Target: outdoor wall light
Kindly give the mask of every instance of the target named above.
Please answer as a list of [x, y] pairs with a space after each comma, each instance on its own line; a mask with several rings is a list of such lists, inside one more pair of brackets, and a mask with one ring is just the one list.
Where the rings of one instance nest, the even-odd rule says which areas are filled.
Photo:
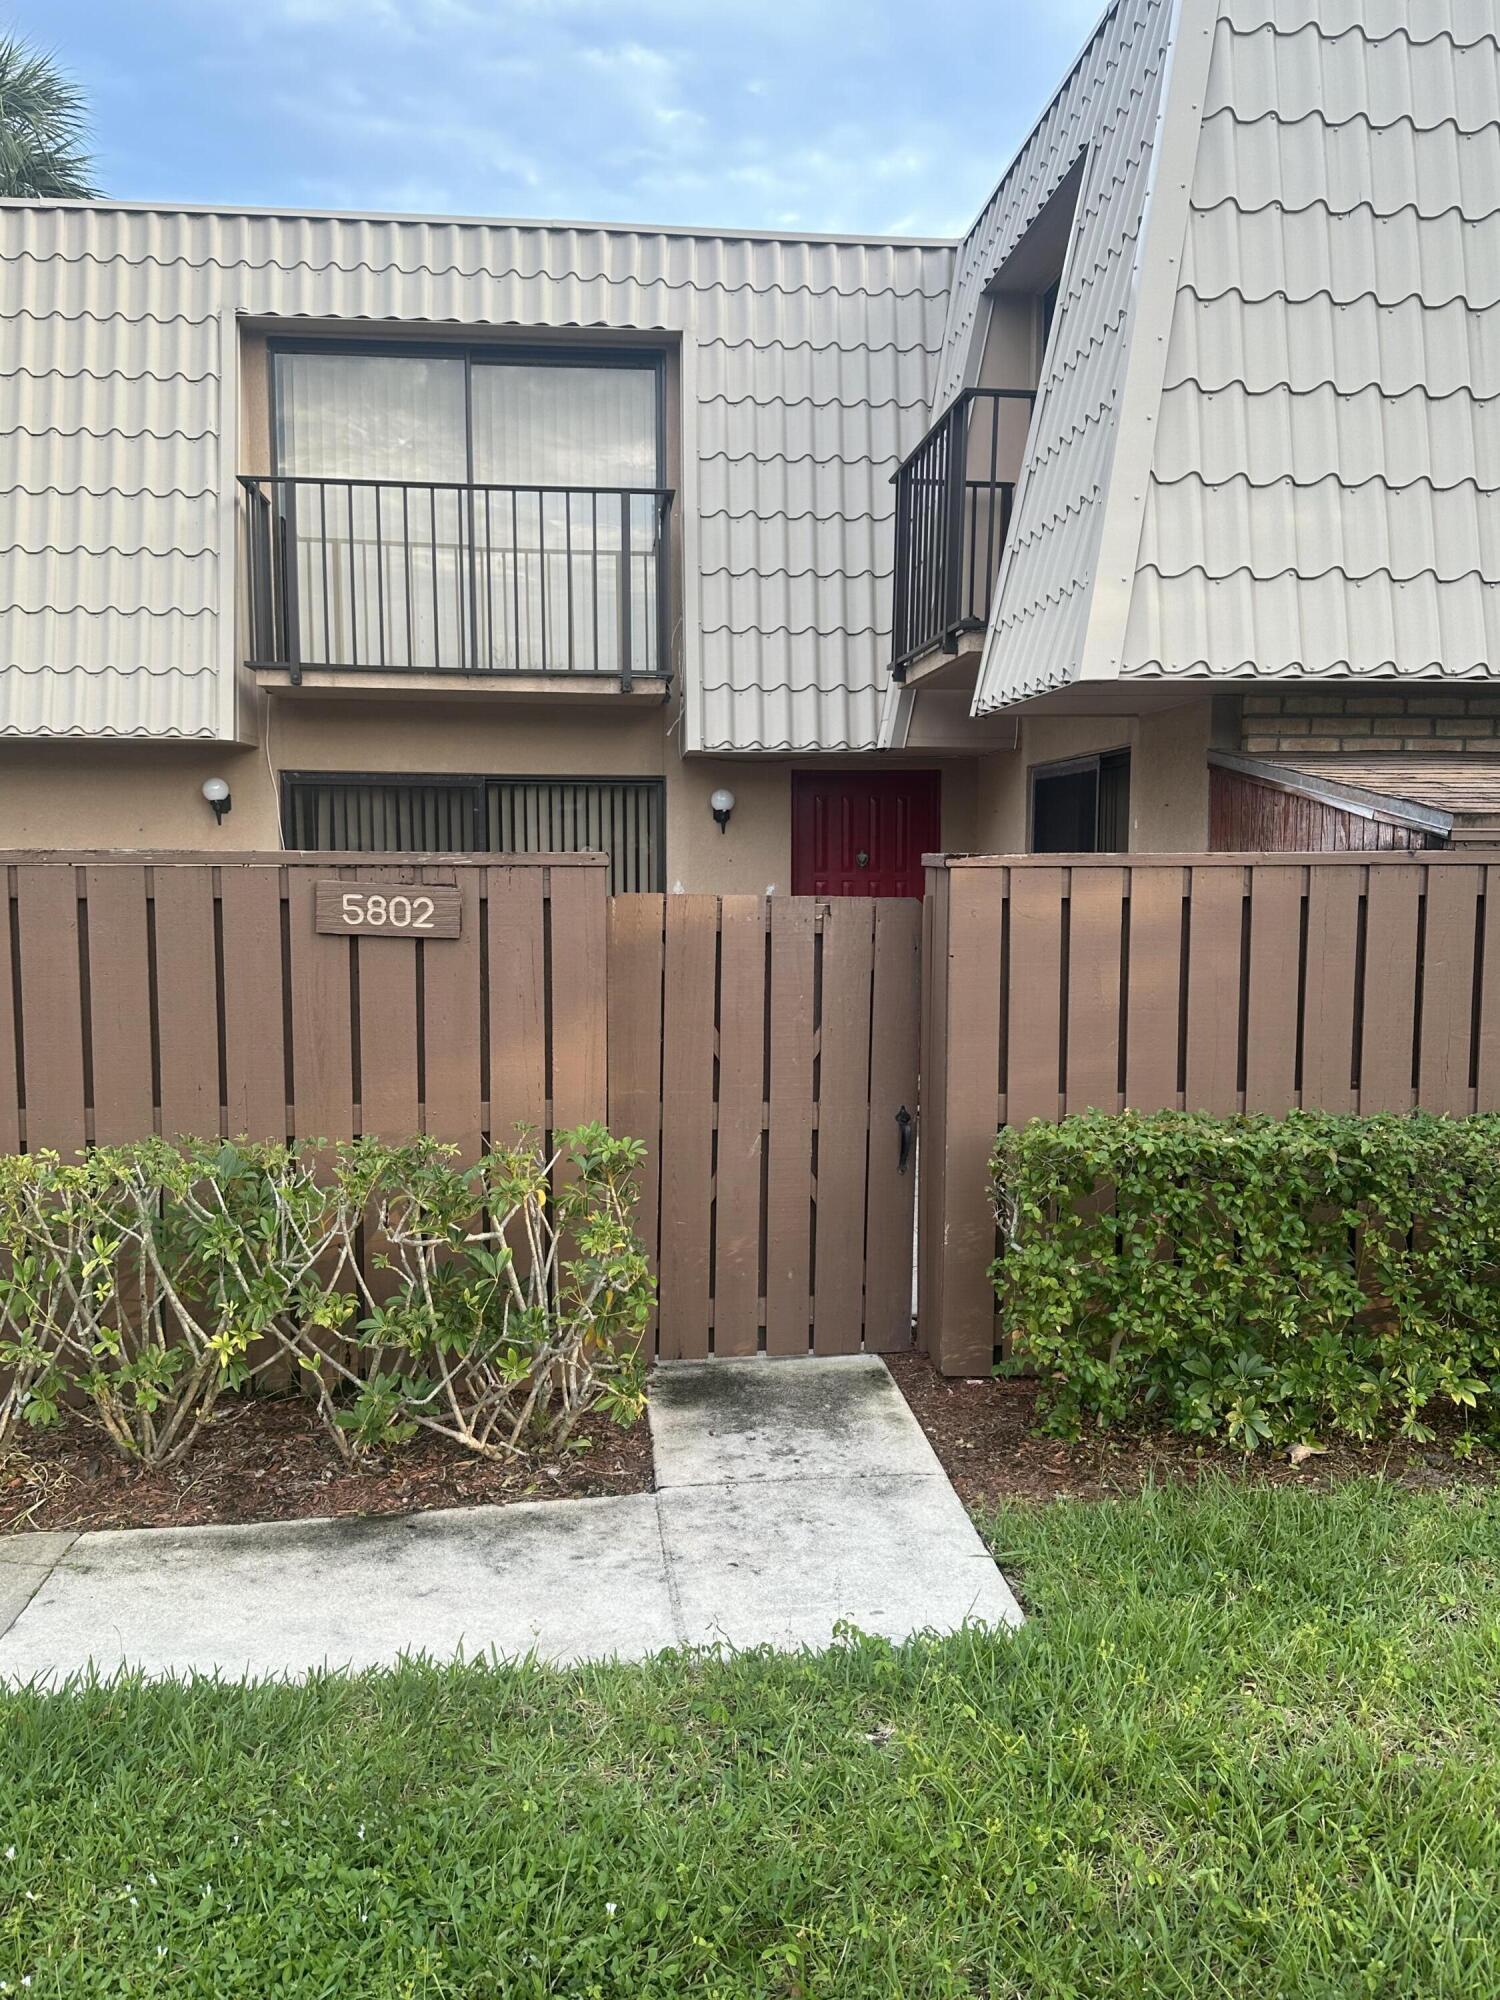
[[736, 802], [734, 793], [725, 787], [712, 791], [709, 802], [713, 818], [721, 833], [725, 832]]
[[212, 809], [217, 823], [221, 823], [225, 815], [231, 810], [232, 804], [230, 789], [228, 784], [222, 777], [210, 777], [203, 782], [201, 789], [203, 797]]

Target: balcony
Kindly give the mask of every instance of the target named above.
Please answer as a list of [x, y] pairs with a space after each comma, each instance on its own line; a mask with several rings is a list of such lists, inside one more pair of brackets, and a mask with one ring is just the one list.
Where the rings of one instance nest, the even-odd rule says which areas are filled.
[[670, 674], [670, 490], [491, 485], [373, 479], [241, 475], [247, 543], [248, 665], [271, 684], [339, 686], [341, 677], [363, 677], [364, 685], [503, 685], [518, 689], [660, 692]]
[[1008, 529], [1034, 394], [1023, 390], [976, 388], [963, 391], [894, 474], [896, 513], [892, 677], [899, 682], [937, 657], [959, 653], [965, 634], [982, 633], [988, 624], [994, 588]]

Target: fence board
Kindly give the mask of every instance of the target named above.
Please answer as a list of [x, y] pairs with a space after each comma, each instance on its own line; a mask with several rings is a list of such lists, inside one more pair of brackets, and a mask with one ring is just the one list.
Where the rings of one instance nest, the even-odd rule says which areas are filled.
[[1301, 975], [1302, 869], [1265, 866], [1251, 870], [1247, 1029], [1244, 1053], [1246, 1112], [1283, 1112], [1295, 1102], [1298, 1011]]
[[[1007, 881], [997, 870], [957, 870], [950, 880], [946, 956], [946, 1058], [940, 1086], [943, 1090], [943, 1208], [936, 1225], [936, 1247], [945, 1264], [941, 1285], [943, 1337], [960, 1373], [988, 1372], [995, 1343], [993, 1295], [977, 1293], [961, 1276], [976, 1263], [986, 1268], [994, 1251], [995, 1226], [988, 1195], [986, 1164], [993, 1144], [998, 1107], [1001, 1018], [1000, 951]], [[1009, 1097], [1013, 1120], [1030, 1114], [1024, 1079], [1018, 1091], [1016, 1062], [1026, 1045], [1017, 1041], [1018, 991], [1029, 990], [1033, 975], [1052, 998], [1052, 1115], [1057, 1109], [1058, 1004], [1056, 932], [1049, 955], [1045, 947], [1045, 909], [1061, 914], [1061, 872], [1049, 869], [1041, 897], [1023, 896], [1029, 916], [1019, 929], [1014, 909], [1010, 921], [1011, 1014]], [[1018, 875], [1008, 877], [1012, 895]], [[1043, 962], [1038, 974], [1033, 953]]]
[[1473, 1010], [1477, 903], [1484, 875], [1479, 867], [1452, 867], [1428, 871], [1422, 979], [1421, 1031], [1417, 1102], [1422, 1109], [1461, 1116], [1471, 1108], [1470, 1049]]
[[20, 966], [20, 1023], [26, 1093], [26, 1136], [28, 1151], [54, 1149], [67, 1158], [86, 1144], [85, 1085], [76, 870], [70, 866], [22, 865], [15, 870]]
[[[637, 1225], [653, 1274], [659, 1273], [659, 1197], [661, 1150], [663, 933], [664, 897], [656, 894], [631, 894], [611, 898], [609, 917], [608, 1037], [609, 1123], [614, 1134], [640, 1139], [647, 1149], [640, 1173]], [[644, 1338], [649, 1351], [655, 1351], [656, 1321], [654, 1316]]]
[[551, 1091], [554, 1130], [605, 1118], [607, 1106], [607, 1016], [602, 1001], [606, 976], [607, 932], [607, 893], [603, 869], [550, 870], [552, 1066]]
[[1476, 1110], [1483, 1112], [1500, 1108], [1500, 868], [1492, 865], [1485, 869], [1484, 945], [1480, 970], [1482, 1008], [1476, 1064]]
[[1144, 1112], [1172, 1108], [1178, 1103], [1181, 1018], [1183, 903], [1184, 870], [1171, 866], [1156, 868], [1132, 867], [1130, 882], [1130, 907], [1126, 1084], [1125, 1105]]
[[[1010, 953], [1012, 972], [1008, 1014], [1007, 1121], [1018, 1126], [1033, 1117], [1056, 1118], [1059, 1110], [1062, 1060], [1062, 966], [1064, 871], [1058, 867], [1013, 871], [1010, 880]], [[980, 1071], [981, 1096], [986, 1072]], [[950, 1061], [959, 1054], [950, 1048]]]
[[228, 1133], [261, 1141], [286, 1138], [287, 1118], [282, 977], [282, 946], [279, 868], [226, 866], [219, 871], [225, 1088]]
[[424, 885], [456, 885], [460, 899], [460, 927], [457, 939], [424, 939], [416, 946], [421, 958], [424, 1128], [429, 1135], [457, 1146], [462, 1163], [471, 1164], [479, 1158], [483, 1141], [481, 1125], [482, 1078], [481, 1074], [482, 1014], [480, 879], [475, 869], [422, 867], [419, 878]]
[[732, 896], [722, 899], [720, 925], [719, 1066], [715, 1219], [714, 1352], [722, 1357], [752, 1355], [759, 1349], [761, 1284], [763, 1137], [766, 1095], [767, 918], [765, 900], [752, 896]]
[[490, 1041], [489, 1124], [492, 1141], [511, 1143], [520, 1127], [541, 1131], [547, 1127], [546, 1016], [547, 1001], [543, 923], [543, 876], [540, 868], [520, 866], [491, 866], [487, 871], [488, 1029]]
[[869, 899], [841, 899], [831, 904], [825, 917], [821, 992], [813, 1310], [813, 1351], [822, 1354], [859, 1352], [863, 1328], [867, 1167], [871, 1117], [870, 1046], [874, 944], [874, 904]]
[[770, 901], [771, 968], [770, 985], [770, 1065], [768, 1149], [766, 1323], [767, 1351], [773, 1355], [807, 1352], [810, 1321], [814, 951], [813, 906], [809, 898], [773, 897]]
[[213, 872], [209, 866], [156, 864], [152, 869], [158, 996], [158, 1040], [160, 1079], [160, 1129], [165, 1137], [218, 1136], [222, 1131], [219, 1029], [219, 976], [216, 944]]
[[294, 1128], [299, 1138], [335, 1142], [352, 1138], [354, 1131], [353, 1022], [351, 1006], [351, 948], [348, 936], [317, 933], [314, 927], [315, 881], [330, 878], [328, 869], [287, 866], [289, 973], [292, 1031]]
[[1360, 1108], [1364, 1113], [1409, 1111], [1413, 1100], [1414, 1033], [1422, 872], [1410, 863], [1371, 864], [1368, 876], [1364, 994], [1360, 1063]]
[[102, 1145], [126, 1143], [154, 1130], [151, 973], [149, 960], [145, 866], [90, 864], [83, 872], [87, 904], [94, 1141]]
[[[358, 989], [360, 1133], [398, 1143], [419, 1132], [420, 1104], [418, 1057], [417, 943], [408, 937], [363, 935], [351, 939], [351, 949], [356, 956]], [[394, 870], [371, 867], [358, 869], [356, 880], [368, 885], [404, 879]]]
[[1244, 907], [1243, 874], [1230, 868], [1192, 870], [1185, 1080], [1185, 1108], [1225, 1116], [1238, 1110], [1238, 1071]]
[[12, 944], [12, 904], [9, 867], [0, 869], [0, 1151], [16, 1153], [21, 1147], [20, 1117], [21, 1079], [19, 1070], [14, 1000], [15, 978]]
[[[917, 1172], [916, 1133], [921, 960], [921, 906], [913, 899], [876, 901], [872, 1000], [864, 1331], [865, 1347], [878, 1353], [909, 1348], [912, 1340], [911, 1252]], [[912, 1140], [904, 1170], [900, 1164], [897, 1114], [903, 1107], [913, 1116]]]
[[712, 1192], [711, 1184], [717, 905], [712, 897], [673, 895], [666, 900], [664, 980], [664, 1052], [662, 1106], [662, 1153], [661, 1286], [659, 1352], [664, 1359], [704, 1357], [709, 1352]]
[[1302, 1105], [1335, 1113], [1353, 1109], [1354, 1009], [1360, 872], [1350, 868], [1312, 865], [1308, 876], [1306, 972], [1303, 1023]]
[[1068, 946], [1066, 1085], [1065, 1103], [1069, 1113], [1092, 1108], [1111, 1112], [1118, 1107], [1122, 921], [1125, 872], [1117, 867], [1077, 870], [1071, 877]]

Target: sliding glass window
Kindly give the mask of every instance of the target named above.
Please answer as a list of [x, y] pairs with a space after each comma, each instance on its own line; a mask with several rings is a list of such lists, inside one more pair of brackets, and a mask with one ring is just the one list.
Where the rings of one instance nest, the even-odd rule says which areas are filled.
[[276, 494], [287, 552], [289, 620], [299, 662], [380, 670], [615, 674], [658, 671], [666, 512], [662, 481], [661, 364], [657, 355], [547, 358], [474, 349], [389, 351], [288, 347], [274, 350]]

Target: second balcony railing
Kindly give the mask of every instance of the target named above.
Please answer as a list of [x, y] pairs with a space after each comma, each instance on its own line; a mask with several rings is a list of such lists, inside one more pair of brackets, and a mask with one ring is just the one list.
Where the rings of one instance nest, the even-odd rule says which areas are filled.
[[655, 489], [600, 489], [249, 475], [239, 481], [245, 497], [250, 665], [286, 671], [294, 683], [306, 672], [399, 672], [590, 677], [617, 680], [627, 691], [636, 678], [663, 678], [670, 672], [670, 491]]
[[1010, 524], [1015, 474], [1021, 463], [1034, 395], [1030, 391], [976, 388], [963, 391], [920, 441], [895, 474], [896, 506], [892, 674], [900, 682], [913, 662], [936, 650], [955, 652], [962, 633], [983, 629], [988, 623], [994, 585]]

